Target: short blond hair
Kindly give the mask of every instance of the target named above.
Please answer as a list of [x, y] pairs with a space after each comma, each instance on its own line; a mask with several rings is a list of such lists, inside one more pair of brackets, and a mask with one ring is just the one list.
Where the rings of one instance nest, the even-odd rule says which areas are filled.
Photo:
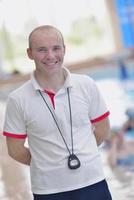
[[45, 31], [43, 30], [48, 31], [52, 31], [50, 30], [54, 31], [53, 30], [60, 34], [63, 44], [63, 46], [65, 46], [64, 41], [63, 35], [62, 34], [56, 27], [49, 25], [41, 25], [43, 26], [39, 26], [34, 29], [33, 30], [29, 35], [28, 42], [29, 40], [29, 48], [31, 48], [32, 38], [33, 34], [38, 31]]

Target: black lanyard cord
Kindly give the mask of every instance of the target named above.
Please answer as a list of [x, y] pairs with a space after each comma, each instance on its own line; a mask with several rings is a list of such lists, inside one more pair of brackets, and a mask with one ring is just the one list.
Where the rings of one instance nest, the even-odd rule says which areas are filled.
[[71, 105], [69, 92], [69, 88], [67, 88], [68, 100], [69, 105], [70, 117], [70, 122], [71, 130], [71, 134], [72, 148], [72, 155], [74, 152], [73, 141], [73, 137], [72, 124], [72, 116]]
[[72, 117], [71, 108], [70, 97], [69, 92], [69, 88], [67, 88], [68, 100], [69, 104], [70, 118], [71, 133], [71, 137], [72, 149], [72, 154], [69, 148], [63, 135], [58, 123], [56, 118], [53, 112], [47, 102], [40, 90], [38, 90], [38, 91], [40, 95], [44, 101], [53, 118], [56, 125], [62, 138], [69, 153], [69, 155], [73, 154], [74, 151], [73, 146], [73, 140], [72, 125]]

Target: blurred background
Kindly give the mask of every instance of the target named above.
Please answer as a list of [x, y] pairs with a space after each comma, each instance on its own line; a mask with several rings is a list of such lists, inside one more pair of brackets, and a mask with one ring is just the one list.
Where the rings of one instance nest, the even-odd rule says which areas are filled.
[[[115, 138], [116, 133], [119, 133], [123, 126], [130, 118], [125, 111], [129, 108], [132, 112], [134, 108], [134, 0], [70, 0], [25, 0], [21, 1], [15, 0], [0, 0], [0, 131], [2, 132], [7, 96], [13, 90], [28, 80], [30, 74], [34, 69], [34, 64], [27, 57], [26, 50], [28, 46], [28, 37], [30, 32], [37, 26], [45, 24], [49, 24], [55, 26], [61, 30], [65, 39], [66, 49], [65, 64], [71, 72], [87, 74], [94, 78], [105, 99], [110, 111], [111, 137], [100, 147], [100, 151], [104, 165], [104, 169], [109, 186], [114, 200], [134, 200], [134, 148], [128, 150], [128, 146], [134, 147], [134, 125], [131, 128], [131, 134], [125, 130], [125, 135], [123, 136], [124, 142], [119, 150], [117, 145], [115, 150], [112, 143], [120, 138]], [[32, 198], [30, 187], [30, 183], [29, 168], [16, 162], [8, 156], [4, 137], [0, 133], [0, 200], [31, 200]], [[108, 159], [114, 156], [114, 160]], [[114, 162], [116, 156], [116, 162]]]

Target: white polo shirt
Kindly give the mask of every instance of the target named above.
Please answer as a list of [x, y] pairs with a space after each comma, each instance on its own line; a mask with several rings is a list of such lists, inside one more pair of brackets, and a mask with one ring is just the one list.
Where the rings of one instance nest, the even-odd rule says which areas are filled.
[[[3, 135], [19, 139], [27, 137], [30, 151], [32, 156], [30, 168], [31, 176], [32, 192], [36, 194], [48, 194], [72, 190], [91, 185], [105, 179], [103, 172], [102, 165], [95, 138], [92, 129], [92, 123], [102, 120], [109, 115], [109, 114], [104, 101], [93, 80], [88, 75], [71, 74], [65, 67], [64, 70], [66, 76], [66, 80], [63, 86], [54, 96], [54, 100], [53, 105], [49, 96], [39, 85], [33, 76], [29, 81], [19, 88], [11, 93], [8, 98]], [[69, 169], [67, 163], [69, 154], [61, 136], [51, 115], [45, 103], [40, 95], [38, 90], [40, 90], [58, 121], [58, 123], [70, 150], [72, 149], [71, 140], [71, 134], [70, 117], [67, 92], [69, 86], [72, 113], [73, 135], [74, 152], [81, 161], [81, 167], [75, 170]]]

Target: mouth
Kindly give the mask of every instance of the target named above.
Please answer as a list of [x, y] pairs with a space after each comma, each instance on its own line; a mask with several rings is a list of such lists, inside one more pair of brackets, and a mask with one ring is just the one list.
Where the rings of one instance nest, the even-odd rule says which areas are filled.
[[53, 66], [59, 62], [57, 61], [53, 62], [44, 62], [43, 64], [47, 65], [48, 66]]

